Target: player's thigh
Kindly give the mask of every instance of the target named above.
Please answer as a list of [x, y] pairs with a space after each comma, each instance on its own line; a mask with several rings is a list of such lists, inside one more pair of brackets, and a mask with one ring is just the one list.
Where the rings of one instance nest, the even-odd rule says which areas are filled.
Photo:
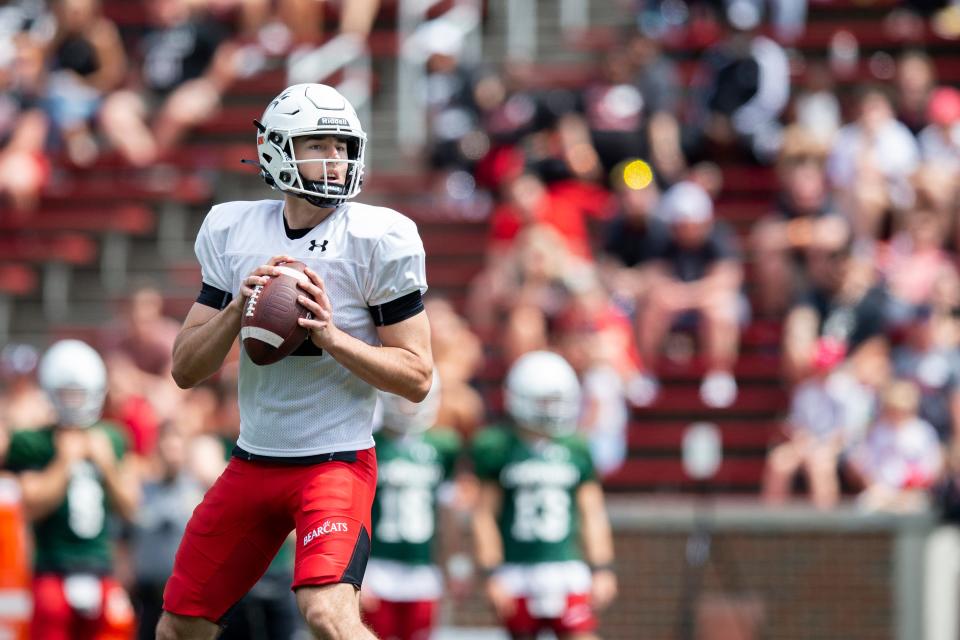
[[156, 640], [214, 640], [220, 632], [220, 626], [208, 620], [193, 616], [184, 616], [164, 611], [161, 615], [156, 631]]
[[295, 514], [296, 526], [296, 552], [293, 588], [341, 583], [348, 583], [360, 588], [370, 551], [370, 522], [373, 497], [376, 487], [376, 466], [375, 453], [371, 449], [359, 452], [356, 462], [334, 462], [317, 465], [299, 491], [299, 506]]
[[275, 488], [276, 478], [266, 475], [257, 465], [234, 458], [194, 512], [188, 524], [175, 558], [174, 569], [164, 592], [164, 610], [180, 615], [200, 617], [218, 624], [230, 608], [239, 601], [262, 576], [293, 526], [293, 519], [275, 504], [281, 491]]
[[340, 583], [315, 586], [305, 586], [295, 589], [298, 608], [312, 631], [321, 637], [332, 638], [349, 637], [349, 632], [363, 627], [360, 615], [359, 596], [356, 587], [350, 584]]

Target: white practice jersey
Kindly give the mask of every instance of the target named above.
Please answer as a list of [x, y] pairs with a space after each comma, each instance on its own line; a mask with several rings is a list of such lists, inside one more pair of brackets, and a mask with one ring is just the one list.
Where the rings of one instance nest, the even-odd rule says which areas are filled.
[[[289, 255], [317, 272], [324, 281], [337, 328], [369, 344], [379, 344], [371, 308], [427, 288], [424, 249], [414, 221], [391, 209], [346, 202], [300, 239], [290, 239], [285, 230], [282, 201], [265, 200], [249, 202], [229, 202], [212, 207], [199, 232], [195, 246], [205, 285], [236, 295], [244, 278], [275, 255]], [[377, 391], [325, 353], [321, 353], [308, 342], [298, 352], [272, 365], [257, 366], [241, 351], [238, 398], [242, 424], [238, 444], [249, 453], [266, 456], [295, 457], [368, 448], [374, 446], [371, 427]]]

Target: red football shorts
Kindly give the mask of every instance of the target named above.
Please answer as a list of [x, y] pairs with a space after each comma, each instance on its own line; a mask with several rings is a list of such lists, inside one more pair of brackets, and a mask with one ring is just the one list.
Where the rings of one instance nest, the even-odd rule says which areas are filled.
[[135, 635], [135, 615], [127, 594], [112, 577], [97, 578], [90, 576], [84, 589], [90, 594], [84, 597], [83, 608], [78, 608], [75, 595], [71, 604], [70, 592], [77, 593], [69, 583], [70, 578], [52, 574], [39, 574], [34, 578], [33, 587], [34, 607], [30, 637], [39, 640], [132, 640]]
[[229, 609], [244, 596], [263, 574], [292, 529], [297, 530], [293, 589], [303, 586], [346, 583], [360, 587], [370, 550], [371, 508], [376, 486], [377, 469], [375, 451], [371, 448], [357, 453], [356, 462], [333, 461], [310, 465], [290, 465], [245, 461], [234, 457], [194, 511], [176, 555], [174, 569], [164, 591], [164, 610], [175, 614], [200, 617], [219, 623]]
[[594, 631], [598, 625], [590, 603], [590, 596], [586, 594], [569, 594], [567, 598], [566, 607], [560, 617], [554, 618], [543, 618], [535, 617], [530, 613], [526, 598], [522, 597], [516, 598], [514, 614], [502, 622], [510, 633], [520, 635], [534, 635], [540, 631], [548, 629], [558, 635], [574, 633], [584, 633]]
[[365, 608], [363, 612], [364, 618], [378, 638], [385, 640], [428, 640], [432, 632], [437, 606], [437, 602], [433, 600], [398, 602], [379, 600], [377, 607], [372, 609]]

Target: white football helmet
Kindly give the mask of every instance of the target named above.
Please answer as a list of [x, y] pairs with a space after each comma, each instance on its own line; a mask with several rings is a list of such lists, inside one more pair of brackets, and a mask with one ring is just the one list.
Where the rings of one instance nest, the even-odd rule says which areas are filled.
[[381, 391], [378, 393], [382, 408], [382, 423], [385, 428], [399, 433], [410, 434], [422, 433], [435, 425], [439, 411], [441, 390], [439, 378], [435, 368], [432, 385], [426, 397], [420, 403], [415, 403], [395, 394]]
[[568, 362], [558, 354], [545, 351], [534, 351], [521, 356], [512, 366], [505, 381], [505, 404], [507, 412], [519, 426], [549, 436], [571, 435], [576, 430], [580, 411], [580, 385], [576, 374]]
[[107, 387], [107, 377], [106, 368], [100, 355], [90, 346], [80, 340], [63, 340], [55, 343], [48, 349], [41, 360], [38, 374], [40, 385], [48, 395], [57, 413], [59, 424], [82, 427], [89, 427], [101, 418]]
[[[261, 121], [256, 121], [258, 158], [262, 177], [273, 188], [305, 199], [316, 206], [333, 207], [358, 195], [363, 183], [366, 134], [352, 105], [335, 88], [320, 84], [299, 84], [288, 87], [267, 105]], [[293, 139], [300, 136], [335, 136], [344, 140], [348, 148], [348, 159], [310, 160], [297, 160], [294, 150]], [[324, 163], [324, 170], [327, 162], [348, 163], [345, 184], [338, 184], [327, 180], [325, 171], [323, 181], [304, 180], [299, 170], [299, 164], [308, 163]]]

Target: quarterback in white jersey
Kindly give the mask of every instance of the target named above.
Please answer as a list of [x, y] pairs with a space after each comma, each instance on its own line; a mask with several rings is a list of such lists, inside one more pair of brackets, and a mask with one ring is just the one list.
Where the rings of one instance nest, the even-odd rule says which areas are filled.
[[336, 90], [322, 84], [292, 85], [271, 102], [257, 126], [258, 157], [262, 178], [285, 195], [283, 201], [231, 202], [215, 206], [205, 220], [195, 243], [203, 281], [200, 295], [185, 320], [174, 349], [173, 377], [182, 388], [192, 387], [217, 371], [238, 335], [244, 303], [258, 285], [279, 274], [278, 265], [296, 259], [307, 266], [299, 300], [313, 315], [299, 320], [310, 336], [292, 355], [270, 366], [257, 366], [242, 353], [239, 380], [241, 434], [228, 467], [197, 508], [184, 534], [164, 596], [164, 613], [157, 630], [157, 638], [215, 638], [227, 612], [261, 576], [285, 538], [296, 529], [297, 543], [293, 586], [301, 612], [316, 636], [327, 638], [373, 638], [360, 621], [357, 596], [369, 554], [371, 506], [376, 485], [376, 465], [371, 428], [377, 388], [420, 402], [430, 389], [433, 368], [429, 329], [421, 298], [426, 289], [424, 250], [414, 222], [394, 210], [351, 202], [362, 186], [366, 136], [353, 108]]

